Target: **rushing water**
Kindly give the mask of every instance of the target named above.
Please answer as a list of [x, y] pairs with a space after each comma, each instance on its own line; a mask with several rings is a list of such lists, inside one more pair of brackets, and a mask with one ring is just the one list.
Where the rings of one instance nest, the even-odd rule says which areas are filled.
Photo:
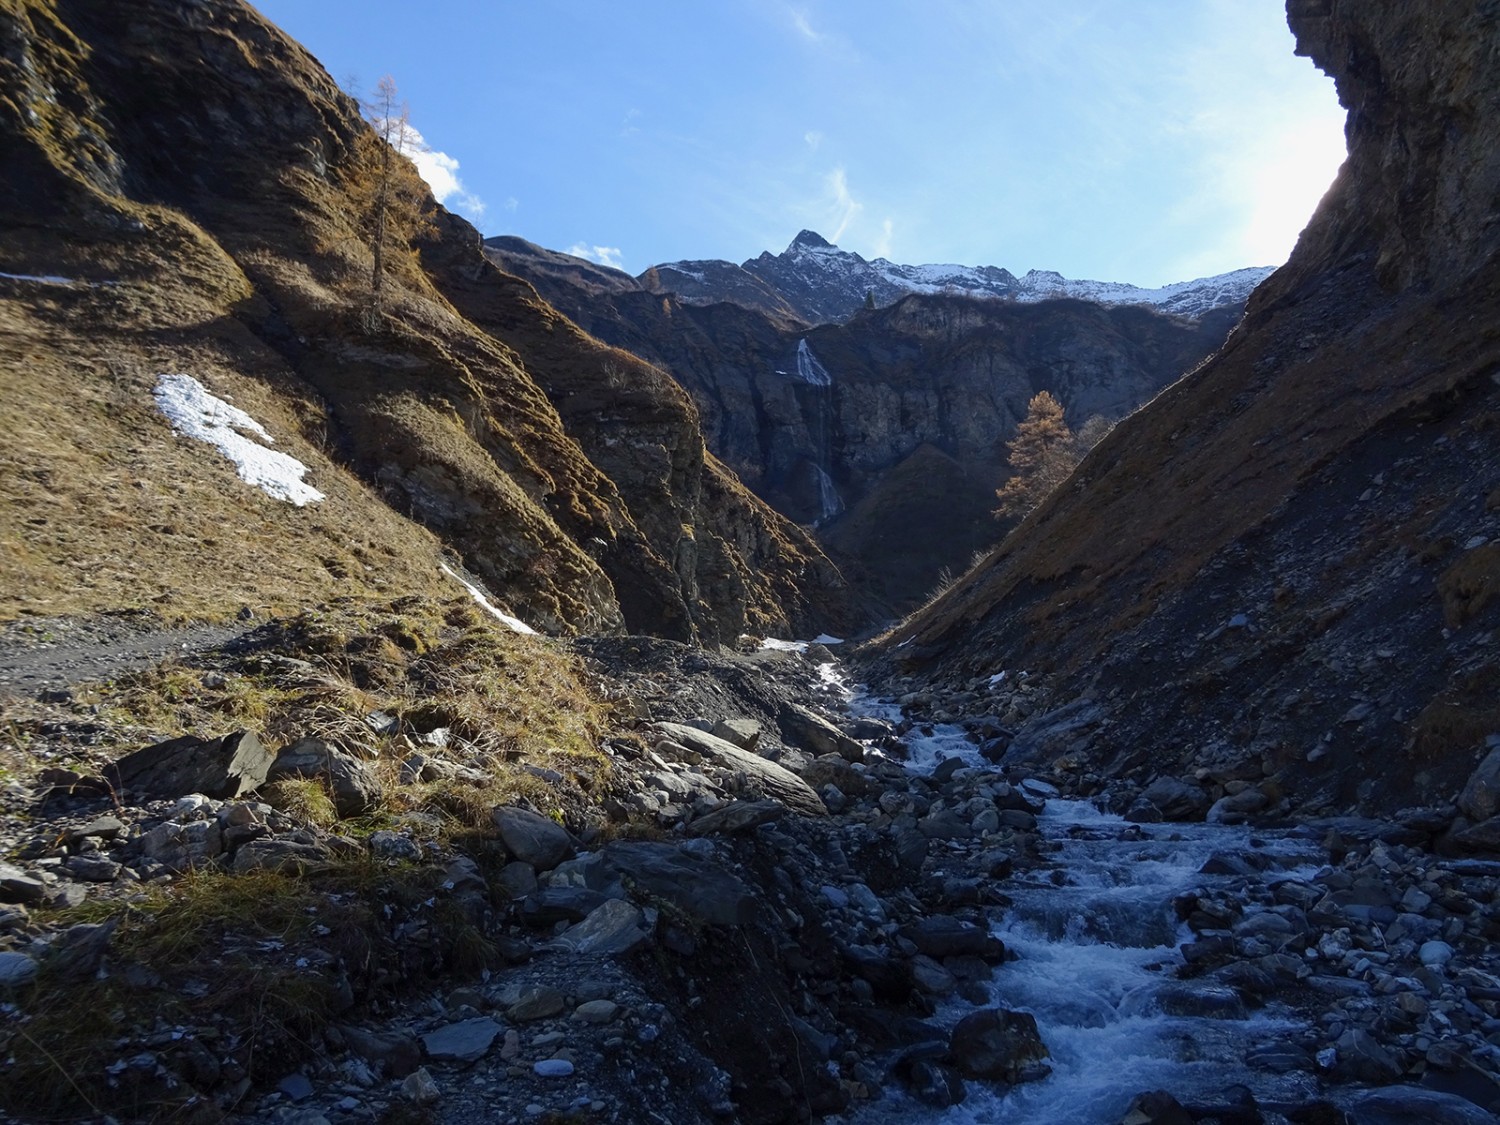
[[[1270, 853], [1266, 880], [1311, 874], [1307, 842], [1296, 836], [1211, 824], [1134, 825], [1079, 801], [1048, 799], [1038, 825], [1047, 866], [1011, 877], [1001, 889], [1013, 901], [994, 928], [1017, 958], [996, 968], [990, 1003], [1031, 1013], [1051, 1054], [1049, 1078], [1003, 1091], [972, 1081], [964, 1104], [939, 1111], [898, 1094], [858, 1115], [861, 1121], [938, 1121], [961, 1125], [1118, 1123], [1136, 1094], [1165, 1089], [1185, 1103], [1215, 1103], [1232, 1085], [1245, 1084], [1261, 1102], [1301, 1102], [1315, 1094], [1315, 1081], [1308, 1073], [1280, 1075], [1246, 1066], [1246, 1056], [1299, 1038], [1304, 1026], [1288, 1011], [1270, 1008], [1246, 1014], [1232, 994], [1202, 981], [1180, 981], [1174, 972], [1184, 962], [1177, 948], [1193, 934], [1177, 920], [1173, 900], [1184, 892], [1226, 881], [1199, 871], [1213, 853]], [[924, 774], [945, 757], [960, 756], [973, 766], [984, 764], [958, 727], [935, 726], [907, 733], [910, 769]], [[858, 713], [888, 720], [900, 718], [898, 706], [855, 693], [850, 703]], [[952, 1024], [973, 1008], [958, 1001], [940, 1011], [936, 1022]]]

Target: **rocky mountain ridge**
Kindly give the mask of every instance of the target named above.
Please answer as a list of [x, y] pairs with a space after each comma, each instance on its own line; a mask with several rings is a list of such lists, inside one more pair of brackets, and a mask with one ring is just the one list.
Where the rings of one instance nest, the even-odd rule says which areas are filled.
[[911, 294], [954, 294], [1027, 303], [1073, 297], [1105, 305], [1145, 305], [1175, 316], [1197, 319], [1216, 309], [1240, 305], [1272, 271], [1272, 267], [1249, 267], [1218, 275], [1149, 289], [1124, 283], [1068, 279], [1054, 271], [1032, 269], [1020, 277], [1001, 267], [952, 265], [902, 265], [880, 257], [870, 261], [835, 246], [814, 231], [803, 230], [780, 255], [767, 251], [738, 265], [720, 260], [679, 261], [654, 265], [635, 279], [651, 292], [671, 293], [687, 304], [704, 304], [729, 301], [771, 314], [796, 316], [810, 324], [845, 321], [869, 301], [883, 307]]

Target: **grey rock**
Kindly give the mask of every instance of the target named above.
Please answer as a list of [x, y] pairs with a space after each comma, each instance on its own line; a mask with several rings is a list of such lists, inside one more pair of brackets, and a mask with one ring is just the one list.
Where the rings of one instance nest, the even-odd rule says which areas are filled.
[[994, 963], [1004, 959], [1005, 947], [1002, 941], [981, 927], [951, 916], [938, 915], [920, 919], [902, 926], [897, 933], [909, 942], [921, 953], [936, 959], [957, 956], [973, 955]]
[[516, 859], [530, 864], [540, 872], [552, 869], [575, 853], [574, 838], [560, 825], [546, 817], [526, 809], [510, 806], [498, 806], [493, 810], [492, 818], [507, 849]]
[[778, 799], [792, 811], [809, 816], [827, 816], [827, 810], [815, 790], [795, 774], [783, 767], [744, 750], [724, 740], [682, 724], [664, 722], [655, 724], [654, 728], [660, 737], [681, 744], [722, 768], [744, 774], [750, 789], [759, 791], [760, 796]]
[[954, 1028], [949, 1043], [949, 1057], [963, 1076], [1014, 1084], [1043, 1078], [1051, 1071], [1043, 1062], [1050, 1054], [1040, 1038], [1034, 1017], [1027, 1013], [989, 1007], [966, 1015]]
[[1396, 1081], [1401, 1077], [1402, 1069], [1394, 1055], [1365, 1031], [1357, 1027], [1345, 1031], [1336, 1042], [1337, 1056], [1335, 1071], [1342, 1076], [1359, 1081], [1374, 1083], [1387, 1083]]
[[1469, 777], [1457, 800], [1458, 808], [1472, 821], [1484, 821], [1500, 812], [1500, 749], [1494, 749], [1487, 755]]
[[88, 882], [111, 882], [119, 875], [122, 865], [102, 856], [86, 855], [70, 856], [64, 863], [64, 868], [76, 879]]
[[1141, 797], [1159, 810], [1166, 820], [1177, 822], [1197, 820], [1202, 817], [1209, 807], [1208, 797], [1201, 786], [1165, 774], [1154, 781], [1143, 790]]
[[93, 976], [100, 966], [114, 932], [118, 925], [118, 918], [99, 924], [77, 924], [68, 928], [54, 941], [45, 960], [50, 972], [62, 979], [79, 980]]
[[496, 879], [496, 887], [510, 898], [517, 899], [523, 898], [535, 892], [539, 888], [535, 868], [529, 863], [517, 860], [506, 864]]
[[554, 1058], [552, 1059], [540, 1060], [533, 1064], [533, 1070], [538, 1076], [558, 1078], [571, 1076], [574, 1072], [575, 1068], [573, 1063], [566, 1059]]
[[65, 839], [71, 844], [88, 838], [107, 839], [114, 839], [126, 828], [125, 824], [118, 818], [112, 815], [105, 815], [77, 828], [66, 830]]
[[625, 955], [644, 945], [651, 937], [642, 911], [631, 903], [612, 899], [599, 906], [582, 921], [571, 927], [552, 941], [551, 946], [578, 954], [607, 956]]
[[236, 853], [231, 865], [232, 870], [238, 874], [259, 870], [282, 872], [303, 871], [329, 860], [330, 856], [326, 849], [318, 845], [282, 839], [258, 839], [244, 843]]
[[388, 1029], [373, 1030], [341, 1025], [340, 1030], [349, 1051], [373, 1065], [382, 1068], [387, 1075], [396, 1078], [406, 1077], [418, 1068], [421, 1056], [418, 1041], [408, 1034]]
[[277, 1084], [277, 1090], [294, 1103], [303, 1102], [314, 1094], [314, 1088], [312, 1082], [306, 1075], [299, 1072], [284, 1076]]
[[1347, 1118], [1349, 1125], [1409, 1125], [1414, 1122], [1423, 1122], [1432, 1125], [1494, 1125], [1497, 1116], [1456, 1095], [1404, 1085], [1358, 1093], [1351, 1099]]
[[616, 841], [605, 846], [603, 854], [606, 864], [635, 890], [668, 903], [700, 922], [717, 925], [740, 925], [752, 922], [757, 914], [757, 899], [749, 887], [715, 861], [689, 851], [686, 846], [648, 841]]
[[504, 1030], [499, 1023], [487, 1017], [478, 1017], [455, 1022], [439, 1028], [422, 1036], [421, 1042], [428, 1057], [440, 1061], [474, 1062], [483, 1057]]
[[734, 744], [747, 751], [756, 751], [762, 732], [761, 724], [756, 720], [736, 718], [734, 719], [723, 719], [715, 723], [711, 733], [718, 737]]
[[619, 1012], [619, 1005], [611, 1000], [600, 998], [582, 1003], [574, 1010], [572, 1018], [585, 1023], [594, 1024], [606, 1024], [614, 1020]]
[[430, 1106], [439, 1101], [442, 1095], [437, 1085], [425, 1067], [420, 1067], [406, 1076], [401, 1086], [401, 1094], [407, 1100], [417, 1105]]
[[795, 703], [785, 703], [778, 717], [783, 739], [806, 750], [816, 756], [827, 753], [836, 753], [848, 761], [858, 762], [864, 759], [864, 748], [861, 743], [845, 734], [830, 722], [808, 708]]
[[168, 799], [196, 793], [220, 800], [234, 798], [258, 788], [266, 779], [275, 758], [252, 732], [242, 730], [211, 740], [185, 736], [150, 746], [125, 756], [104, 769], [105, 780], [118, 792], [127, 790], [133, 795], [153, 799]]
[[34, 980], [39, 970], [38, 962], [26, 954], [12, 951], [0, 951], [0, 989], [15, 989], [27, 984]]
[[268, 782], [283, 778], [315, 778], [323, 780], [328, 786], [336, 810], [341, 819], [363, 815], [378, 805], [381, 794], [380, 784], [364, 763], [316, 738], [304, 738], [282, 749], [277, 755], [267, 775]]
[[557, 990], [546, 985], [537, 985], [525, 989], [518, 1000], [507, 1009], [508, 1018], [520, 1022], [525, 1022], [552, 1017], [561, 1013], [565, 1006], [564, 996]]
[[716, 834], [731, 834], [745, 832], [782, 818], [787, 812], [787, 808], [779, 801], [770, 798], [758, 801], [736, 801], [695, 819], [688, 824], [686, 831], [689, 836], [698, 837]]
[[10, 864], [0, 863], [0, 902], [27, 904], [36, 904], [42, 902], [45, 897], [47, 888], [44, 881]]

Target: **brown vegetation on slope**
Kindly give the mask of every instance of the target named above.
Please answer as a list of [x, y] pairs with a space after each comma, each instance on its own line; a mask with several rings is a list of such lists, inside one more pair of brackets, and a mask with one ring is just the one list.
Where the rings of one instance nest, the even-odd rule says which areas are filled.
[[[370, 247], [364, 212], [378, 144], [352, 103], [306, 53], [241, 3], [119, 5], [98, 0], [5, 0], [0, 6], [0, 157], [5, 163], [0, 271], [85, 278], [99, 285], [3, 281], [7, 418], [33, 418], [18, 457], [45, 487], [15, 490], [3, 516], [5, 549], [27, 565], [26, 597], [50, 599], [46, 612], [95, 610], [191, 588], [187, 612], [212, 612], [256, 600], [287, 607], [331, 592], [318, 570], [366, 575], [374, 587], [429, 589], [447, 582], [434, 568], [440, 539], [512, 609], [544, 630], [658, 630], [683, 637], [789, 626], [754, 561], [740, 560], [751, 580], [740, 603], [722, 607], [693, 591], [694, 573], [662, 544], [691, 536], [698, 514], [689, 495], [662, 490], [628, 498], [579, 444], [513, 348], [463, 318], [431, 283], [424, 254], [464, 268], [484, 268], [475, 231], [437, 208], [406, 162], [394, 168], [441, 229], [417, 249], [391, 245], [380, 317], [370, 323]], [[161, 371], [188, 372], [269, 423], [318, 482], [343, 480], [323, 505], [293, 513], [240, 485], [207, 448], [172, 458], [182, 443], [152, 411], [148, 386]], [[118, 477], [128, 464], [122, 454], [79, 459], [90, 444], [182, 470], [196, 456], [206, 474], [200, 521], [231, 530], [258, 512], [263, 537], [179, 568], [152, 525], [191, 529], [191, 518], [155, 518], [121, 494], [97, 503], [86, 472]], [[685, 461], [703, 458], [690, 410], [677, 392], [658, 383], [643, 390], [657, 414], [674, 419]], [[757, 562], [794, 587], [810, 556], [779, 557], [785, 526], [759, 512], [771, 535]], [[100, 373], [111, 372], [120, 406], [81, 435], [67, 404], [98, 401]], [[600, 347], [574, 331], [557, 362], [587, 380]], [[800, 605], [813, 620], [848, 609], [836, 577]], [[79, 507], [50, 541], [35, 534], [63, 493]], [[556, 315], [538, 302], [518, 316], [517, 331], [547, 334]], [[112, 544], [109, 553], [78, 557], [94, 539]], [[274, 581], [257, 580], [253, 558], [277, 573]], [[20, 373], [28, 366], [46, 375], [28, 385]]]
[[[1494, 602], [1464, 591], [1489, 586], [1463, 555], [1498, 529], [1484, 499], [1495, 486], [1500, 287], [1493, 203], [1500, 178], [1494, 19], [1464, 4], [1336, 6], [1311, 0], [1292, 0], [1288, 9], [1300, 49], [1335, 77], [1349, 115], [1349, 159], [1286, 266], [1262, 286], [1221, 352], [1115, 430], [977, 573], [895, 634], [930, 667], [949, 675], [1023, 666], [1057, 671], [1062, 695], [1090, 694], [1108, 706], [1112, 728], [1093, 745], [1093, 761], [1148, 775], [1227, 757], [1285, 777], [1307, 807], [1445, 800], [1469, 767], [1473, 732], [1429, 738], [1421, 718], [1440, 697], [1447, 713], [1487, 709], [1476, 689], [1496, 662]], [[1240, 613], [1249, 627], [1221, 628]]]

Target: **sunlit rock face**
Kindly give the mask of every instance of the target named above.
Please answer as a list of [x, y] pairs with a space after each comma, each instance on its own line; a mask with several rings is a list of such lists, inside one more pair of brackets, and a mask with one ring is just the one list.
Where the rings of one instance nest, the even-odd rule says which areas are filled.
[[1493, 65], [1500, 11], [1454, 0], [1416, 6], [1389, 0], [1353, 5], [1293, 0], [1288, 18], [1301, 52], [1334, 77], [1348, 116], [1349, 158], [1287, 264], [1252, 295], [1245, 318], [1216, 357], [1117, 428], [983, 570], [895, 634], [892, 656], [944, 683], [1015, 667], [1051, 672], [1054, 704], [1089, 694], [1104, 711], [1101, 725], [1055, 750], [1071, 768], [1179, 775], [1202, 768], [1267, 778], [1292, 809], [1378, 809], [1451, 802], [1500, 722], [1500, 542], [1500, 334], [1500, 225], [1493, 214], [1500, 181], [1500, 69]]

